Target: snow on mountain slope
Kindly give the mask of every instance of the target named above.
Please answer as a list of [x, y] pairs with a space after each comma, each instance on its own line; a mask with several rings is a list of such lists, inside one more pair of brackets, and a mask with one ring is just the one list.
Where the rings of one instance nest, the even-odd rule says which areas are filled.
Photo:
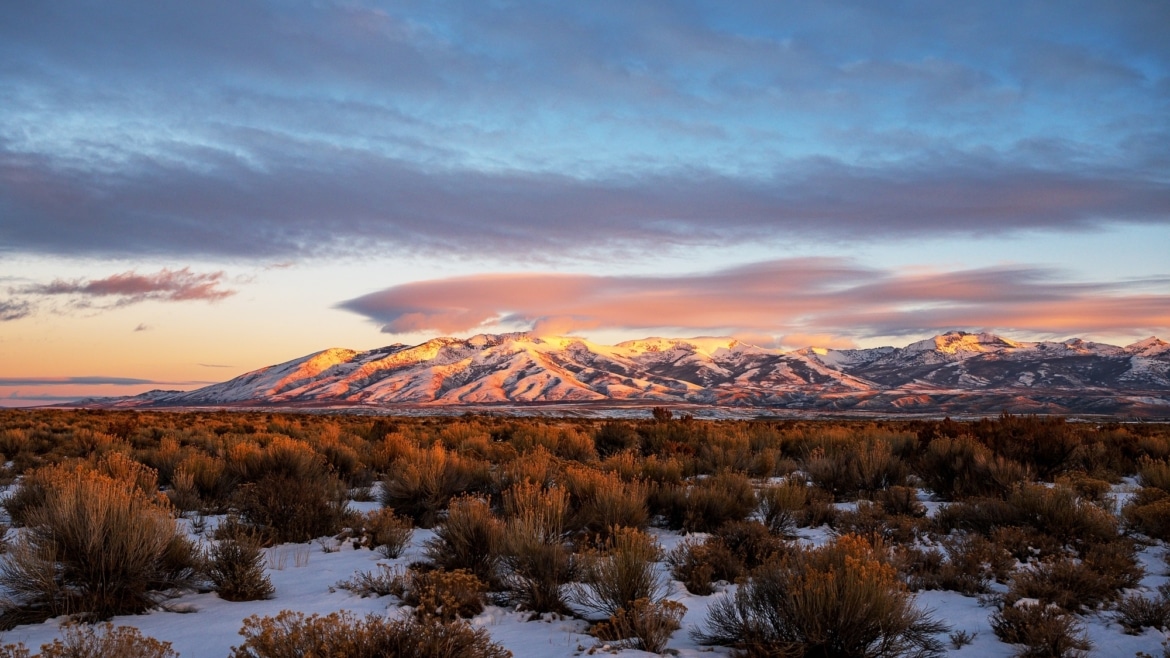
[[1072, 339], [1061, 342], [1018, 342], [987, 333], [951, 332], [902, 347], [841, 350], [809, 348], [788, 352], [758, 347], [729, 338], [647, 338], [605, 347], [577, 337], [545, 337], [522, 333], [477, 335], [466, 339], [436, 338], [414, 346], [398, 344], [364, 352], [335, 348], [259, 370], [223, 383], [188, 392], [154, 393], [136, 398], [142, 405], [167, 406], [232, 404], [469, 405], [550, 402], [648, 401], [740, 406], [919, 409], [939, 402], [932, 396], [999, 395], [1021, 409], [1053, 404], [1033, 398], [1057, 390], [1063, 396], [1085, 392], [1136, 391], [1150, 399], [1165, 399], [1170, 388], [1170, 348], [1154, 337], [1124, 348]]

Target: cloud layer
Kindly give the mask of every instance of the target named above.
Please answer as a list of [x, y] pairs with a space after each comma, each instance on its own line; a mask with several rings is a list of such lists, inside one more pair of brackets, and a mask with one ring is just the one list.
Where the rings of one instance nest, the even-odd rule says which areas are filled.
[[46, 1], [0, 5], [0, 61], [5, 61], [0, 114], [0, 240], [3, 249], [58, 254], [280, 257], [425, 248], [445, 252], [557, 253], [816, 237], [845, 240], [1001, 233], [1023, 229], [1076, 230], [1117, 222], [1170, 223], [1170, 52], [1162, 26], [1170, 23], [1170, 5], [1085, 1], [1072, 10], [1043, 3], [910, 3], [899, 8], [855, 3], [549, 3], [545, 4], [306, 2], [274, 7], [261, 2], [157, 3], [131, 0], [93, 5]]
[[404, 284], [342, 303], [339, 307], [370, 317], [388, 333], [428, 332], [459, 333], [495, 326], [513, 326], [550, 334], [592, 329], [659, 329], [751, 335], [790, 336], [786, 343], [811, 334], [841, 338], [901, 335], [933, 331], [980, 328], [1054, 334], [1148, 331], [1165, 332], [1170, 325], [1170, 282], [1163, 280], [1139, 282], [1070, 282], [1049, 270], [1026, 267], [1005, 267], [939, 272], [906, 272], [868, 268], [840, 259], [787, 259], [755, 264], [706, 274], [667, 277], [570, 275], [537, 273], [471, 276]]

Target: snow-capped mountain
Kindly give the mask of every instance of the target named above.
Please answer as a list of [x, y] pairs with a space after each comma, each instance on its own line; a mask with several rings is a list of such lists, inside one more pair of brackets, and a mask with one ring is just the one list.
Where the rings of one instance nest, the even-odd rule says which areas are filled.
[[952, 332], [902, 347], [840, 350], [813, 347], [787, 352], [753, 346], [730, 338], [646, 339], [605, 346], [574, 337], [544, 337], [521, 333], [476, 336], [466, 339], [438, 338], [413, 346], [398, 344], [363, 352], [334, 348], [246, 374], [229, 381], [188, 392], [153, 392], [118, 402], [118, 406], [366, 406], [391, 408], [401, 405], [517, 405], [531, 403], [666, 403], [805, 410], [933, 413], [1038, 412], [1128, 413], [1138, 415], [1170, 415], [1170, 345], [1154, 337], [1123, 348], [1073, 339], [1062, 342], [1018, 342], [988, 333]]

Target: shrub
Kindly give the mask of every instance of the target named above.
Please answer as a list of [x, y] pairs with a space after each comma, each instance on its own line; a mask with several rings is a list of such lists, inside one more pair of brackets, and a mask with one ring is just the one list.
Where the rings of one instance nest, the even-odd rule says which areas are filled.
[[598, 624], [591, 630], [592, 634], [602, 640], [615, 644], [620, 647], [627, 647], [653, 653], [662, 653], [673, 632], [679, 629], [682, 618], [686, 611], [686, 607], [674, 601], [661, 601], [656, 603], [646, 599], [639, 599], [620, 609], [606, 621]]
[[1148, 598], [1140, 594], [1134, 593], [1123, 597], [1116, 606], [1116, 621], [1124, 627], [1129, 634], [1140, 634], [1143, 628], [1154, 628], [1161, 631], [1170, 630], [1170, 585], [1161, 585], [1160, 590], [1161, 597], [1154, 599]]
[[270, 599], [275, 592], [270, 580], [264, 571], [265, 557], [256, 543], [227, 540], [221, 540], [211, 548], [205, 558], [205, 570], [208, 578], [221, 598], [234, 602]]
[[536, 483], [517, 484], [505, 493], [504, 500], [505, 518], [503, 539], [500, 543], [501, 562], [505, 568], [505, 582], [523, 608], [536, 612], [563, 612], [567, 610], [560, 587], [572, 574], [571, 554], [565, 546], [565, 524], [568, 508], [568, 495], [562, 488], [545, 489]]
[[917, 472], [922, 476], [928, 488], [941, 498], [953, 500], [974, 496], [1004, 496], [1016, 483], [1031, 480], [1026, 468], [1016, 462], [994, 455], [992, 451], [971, 437], [945, 438], [931, 440], [919, 460]]
[[301, 613], [286, 610], [273, 617], [250, 616], [239, 633], [246, 639], [240, 647], [233, 647], [231, 658], [300, 658], [306, 656], [329, 656], [333, 658], [510, 658], [512, 654], [490, 640], [486, 630], [473, 628], [464, 621], [445, 621], [437, 618], [419, 619], [415, 617], [392, 621], [372, 615], [360, 619], [345, 611], [332, 613], [324, 617], [317, 615], [306, 617]]
[[890, 443], [883, 440], [874, 440], [867, 443], [856, 442], [834, 447], [833, 451], [827, 451], [822, 447], [813, 451], [805, 461], [804, 468], [814, 483], [834, 495], [837, 500], [853, 499], [861, 492], [873, 492], [903, 483], [906, 476], [906, 469], [899, 458], [893, 454]]
[[924, 552], [913, 547], [903, 547], [899, 549], [901, 568], [910, 586], [914, 589], [955, 591], [967, 595], [988, 593], [990, 581], [1005, 579], [1016, 562], [1009, 553], [1001, 547], [979, 535], [965, 533], [949, 536], [942, 541], [943, 551], [933, 550]]
[[703, 596], [710, 595], [714, 590], [712, 583], [716, 581], [733, 581], [743, 574], [743, 562], [729, 550], [718, 537], [709, 537], [705, 541], [687, 537], [665, 556], [673, 578], [682, 582], [688, 591], [694, 594]]
[[879, 505], [864, 500], [858, 502], [855, 510], [838, 512], [831, 522], [833, 530], [841, 534], [852, 534], [865, 537], [872, 542], [884, 542], [909, 543], [914, 541], [921, 533], [927, 523], [922, 519], [906, 516], [891, 516]]
[[393, 567], [379, 563], [377, 571], [364, 571], [356, 572], [351, 578], [339, 582], [334, 586], [339, 589], [347, 590], [364, 598], [392, 595], [403, 598], [407, 589], [407, 576], [415, 571], [405, 572], [399, 567]]
[[413, 528], [409, 519], [396, 516], [393, 509], [385, 508], [368, 512], [363, 519], [363, 531], [365, 541], [370, 548], [375, 548], [384, 556], [392, 559], [400, 557], [413, 536]]
[[489, 478], [485, 464], [453, 453], [436, 444], [429, 449], [408, 448], [394, 463], [383, 481], [382, 500], [384, 505], [412, 518], [416, 525], [423, 528], [432, 528], [439, 519], [440, 513], [455, 495], [475, 492], [485, 488]]
[[757, 492], [757, 498], [761, 515], [765, 524], [770, 531], [778, 535], [789, 535], [795, 530], [808, 498], [807, 486], [802, 480], [791, 479], [782, 484], [762, 487]]
[[465, 569], [490, 586], [498, 584], [499, 553], [503, 535], [503, 523], [493, 516], [488, 502], [478, 498], [464, 497], [452, 501], [446, 519], [434, 531], [435, 537], [426, 543], [425, 553], [429, 561], [438, 568], [449, 571]]
[[1007, 597], [1009, 604], [1022, 599], [1036, 599], [1045, 604], [1052, 604], [1070, 612], [1077, 613], [1097, 607], [1100, 603], [1116, 597], [1118, 593], [1089, 566], [1067, 557], [1044, 560], [1033, 569], [1020, 571], [1013, 577]]
[[[1050, 488], [1042, 485], [1025, 484], [1014, 489], [1006, 499], [974, 498], [945, 506], [936, 517], [935, 524], [944, 530], [958, 529], [971, 530], [990, 537], [1000, 530], [1013, 527], [1023, 528], [1031, 546], [1044, 548], [1046, 553], [1065, 545], [1078, 546], [1083, 551], [1092, 545], [1111, 542], [1118, 537], [1117, 521], [1110, 513], [1091, 503], [1080, 499], [1073, 489], [1058, 485]], [[1051, 538], [1047, 543], [1035, 533]]]
[[[82, 625], [65, 625], [63, 637], [41, 646], [37, 658], [177, 658], [178, 654], [171, 649], [171, 643], [144, 636], [138, 629], [131, 627], [115, 627], [108, 623], [96, 628]], [[0, 658], [31, 658], [31, 652], [22, 644], [0, 646]]]
[[895, 486], [875, 492], [873, 499], [888, 514], [894, 516], [904, 516], [917, 518], [925, 515], [926, 508], [918, 499], [917, 490], [911, 487]]
[[659, 559], [661, 551], [654, 539], [644, 532], [635, 529], [623, 528], [615, 532], [602, 552], [582, 557], [582, 583], [574, 589], [575, 601], [584, 608], [610, 616], [617, 615], [621, 609], [632, 610], [631, 606], [639, 599], [645, 599], [650, 603], [655, 603], [663, 596], [664, 584], [655, 569], [655, 562]]
[[1006, 606], [991, 616], [991, 626], [997, 637], [1004, 642], [1022, 646], [1015, 655], [1019, 658], [1084, 658], [1093, 646], [1074, 616], [1055, 606], [1020, 601], [1016, 605]]
[[594, 432], [594, 442], [597, 453], [603, 458], [621, 452], [638, 448], [640, 444], [640, 438], [636, 431], [627, 422], [619, 421], [606, 421]]
[[644, 528], [648, 523], [647, 494], [645, 486], [639, 483], [624, 482], [615, 474], [602, 472], [586, 467], [569, 467], [564, 474], [565, 486], [569, 493], [573, 511], [570, 523], [572, 528], [596, 535], [606, 535], [613, 527], [627, 527]]
[[909, 655], [932, 656], [942, 654], [942, 645], [931, 636], [946, 629], [914, 606], [910, 595], [898, 580], [895, 570], [863, 540], [846, 535], [822, 547], [797, 550], [764, 563], [734, 594], [711, 605], [707, 620], [707, 631], [695, 634], [700, 643], [731, 645], [750, 657], [786, 655], [873, 658]]
[[171, 649], [171, 643], [144, 636], [138, 629], [131, 627], [115, 627], [108, 623], [99, 627], [79, 626], [75, 625], [67, 626], [61, 638], [41, 647], [40, 658], [177, 658], [178, 654]]
[[1138, 492], [1129, 504], [1123, 508], [1122, 515], [1129, 526], [1142, 533], [1152, 538], [1170, 542], [1170, 495], [1163, 490], [1151, 487], [1145, 487]]
[[757, 521], [733, 521], [724, 524], [714, 534], [714, 538], [721, 542], [739, 562], [745, 570], [753, 569], [761, 564], [768, 558], [784, 549], [784, 543], [776, 537], [770, 534], [765, 526]]
[[353, 592], [363, 597], [393, 595], [399, 597], [406, 605], [414, 607], [414, 615], [420, 618], [435, 617], [450, 621], [457, 618], [471, 618], [483, 611], [483, 600], [486, 589], [485, 584], [469, 572], [461, 570], [451, 572], [435, 570], [403, 569], [380, 564], [378, 572], [360, 572], [348, 580], [338, 583], [336, 587]]
[[138, 614], [156, 605], [168, 590], [187, 586], [193, 581], [195, 558], [193, 549], [158, 496], [148, 496], [133, 485], [81, 467], [55, 467], [40, 475], [39, 480], [50, 485], [44, 492], [44, 501], [26, 512], [27, 531], [16, 540], [0, 570], [0, 581], [10, 592], [0, 616], [0, 623], [9, 626], [66, 614], [75, 614], [102, 620], [118, 614]]
[[302, 543], [324, 536], [337, 534], [343, 527], [347, 512], [347, 492], [343, 484], [333, 476], [323, 476], [306, 480], [280, 473], [270, 473], [254, 483], [241, 487], [238, 503], [239, 513], [245, 521], [263, 531], [272, 543]]
[[1164, 460], [1156, 460], [1149, 457], [1143, 457], [1139, 463], [1138, 475], [1140, 484], [1144, 487], [1156, 488], [1168, 493], [1170, 493], [1170, 461]]
[[682, 528], [688, 532], [711, 532], [729, 521], [741, 521], [756, 508], [756, 497], [750, 481], [744, 474], [729, 471], [724, 472], [699, 480], [687, 493], [685, 501], [685, 511]]

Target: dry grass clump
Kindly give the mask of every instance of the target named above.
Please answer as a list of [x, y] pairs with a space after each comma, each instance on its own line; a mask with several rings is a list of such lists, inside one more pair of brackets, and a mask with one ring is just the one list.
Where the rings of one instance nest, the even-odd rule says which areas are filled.
[[835, 656], [845, 658], [881, 658], [899, 656], [941, 656], [942, 644], [932, 636], [946, 629], [913, 605], [912, 597], [898, 579], [896, 571], [863, 539], [846, 535], [820, 548], [796, 549], [763, 564], [738, 589], [734, 597], [723, 598], [711, 607], [704, 632], [695, 634], [701, 643], [733, 646], [747, 657], [798, 656]]
[[240, 632], [245, 640], [241, 646], [233, 648], [231, 658], [301, 658], [307, 656], [328, 656], [332, 658], [510, 658], [512, 654], [490, 640], [485, 629], [472, 627], [464, 621], [448, 621], [434, 617], [422, 619], [414, 616], [399, 620], [388, 620], [372, 614], [361, 620], [345, 610], [325, 616], [313, 615], [307, 617], [302, 613], [285, 610], [274, 617], [249, 616]]
[[9, 627], [65, 614], [104, 620], [117, 614], [138, 614], [156, 605], [168, 591], [191, 585], [196, 560], [192, 546], [179, 530], [162, 496], [145, 494], [133, 481], [120, 481], [82, 466], [46, 468], [34, 477], [43, 500], [24, 510], [25, 532], [13, 544], [0, 570], [0, 582], [9, 590], [0, 615], [0, 624]]
[[[97, 627], [78, 625], [66, 626], [62, 637], [41, 646], [38, 658], [177, 658], [178, 654], [171, 649], [171, 643], [144, 636], [138, 629], [131, 627], [115, 627], [108, 623]], [[0, 658], [31, 658], [31, 653], [23, 644], [0, 646]]]
[[221, 598], [234, 602], [270, 599], [274, 593], [274, 587], [265, 572], [265, 557], [258, 544], [247, 541], [236, 541], [228, 539], [219, 541], [209, 549], [204, 558], [204, 571]]
[[1018, 658], [1085, 658], [1092, 646], [1081, 625], [1074, 616], [1057, 606], [1021, 601], [1014, 605], [1006, 606], [991, 616], [992, 628], [998, 638], [1005, 643], [1021, 645], [1014, 656]]

